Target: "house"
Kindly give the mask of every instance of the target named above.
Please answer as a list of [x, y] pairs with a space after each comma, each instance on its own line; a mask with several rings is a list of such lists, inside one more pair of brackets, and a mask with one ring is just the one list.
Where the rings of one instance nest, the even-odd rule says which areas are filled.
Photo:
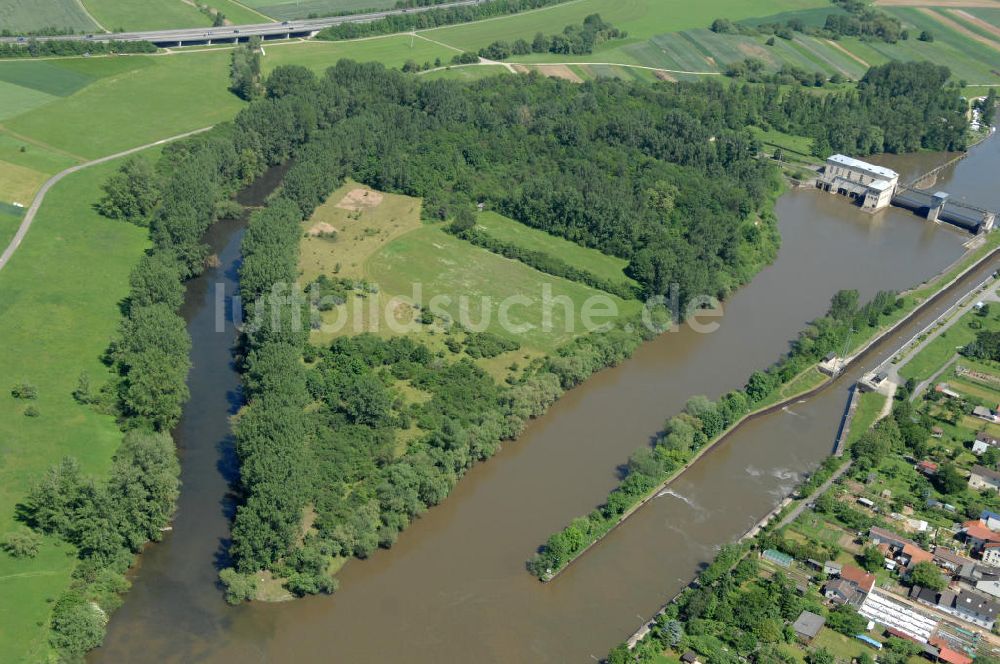
[[996, 439], [985, 432], [979, 432], [976, 437], [972, 445], [972, 452], [978, 455], [985, 453], [988, 449], [1000, 447], [1000, 440]]
[[850, 582], [860, 590], [865, 593], [869, 593], [873, 589], [876, 579], [875, 575], [868, 573], [861, 569], [849, 564], [843, 565], [840, 575], [840, 579]]
[[1000, 542], [988, 542], [983, 545], [981, 552], [982, 562], [991, 567], [1000, 567]]
[[842, 605], [847, 605], [857, 607], [861, 605], [865, 598], [866, 594], [857, 588], [858, 587], [850, 582], [843, 579], [837, 579], [827, 583], [824, 587], [824, 596], [835, 604]]
[[927, 476], [933, 476], [937, 474], [939, 468], [937, 463], [927, 460], [923, 460], [916, 464], [915, 469], [923, 474]]
[[817, 614], [807, 611], [803, 611], [791, 626], [800, 642], [808, 645], [813, 641], [820, 631], [825, 623], [825, 618]]
[[877, 527], [872, 527], [869, 532], [870, 539], [878, 545], [879, 549], [888, 560], [892, 560], [904, 567], [908, 567], [921, 562], [934, 560], [932, 554], [924, 550], [912, 541], [885, 529]]
[[977, 406], [973, 409], [972, 414], [977, 417], [986, 421], [994, 423], [1000, 422], [1000, 418], [994, 410], [981, 406]]
[[939, 566], [953, 573], [957, 573], [963, 566], [975, 564], [973, 560], [961, 555], [941, 546], [937, 546], [934, 550], [933, 555], [933, 562]]
[[1000, 531], [1000, 514], [995, 513], [988, 510], [982, 510], [980, 517], [980, 521], [990, 529], [996, 531]]
[[987, 596], [966, 590], [960, 590], [957, 594], [947, 589], [939, 593], [919, 586], [915, 586], [910, 590], [909, 597], [919, 603], [927, 605], [971, 623], [991, 630], [996, 622], [997, 613], [1000, 607]]
[[995, 598], [1000, 597], [1000, 574], [992, 574], [984, 573], [981, 577], [975, 584], [975, 589], [980, 592]]
[[680, 657], [681, 661], [685, 664], [701, 664], [698, 658], [698, 655], [692, 651], [688, 650]]
[[972, 520], [964, 523], [961, 532], [966, 542], [971, 544], [974, 553], [978, 553], [982, 551], [987, 543], [1000, 543], [1000, 534], [996, 533], [985, 526], [978, 520]]
[[938, 439], [942, 437], [944, 433], [943, 429], [938, 426], [933, 426], [931, 430], [931, 436]]
[[949, 664], [972, 664], [972, 658], [956, 651], [950, 647], [947, 641], [939, 637], [936, 637], [930, 641], [931, 645], [937, 648], [937, 653], [936, 657], [937, 661]]
[[976, 490], [991, 489], [996, 491], [1000, 491], [1000, 473], [994, 470], [978, 465], [974, 465], [967, 483], [969, 487]]
[[761, 557], [770, 562], [784, 568], [790, 567], [794, 559], [790, 556], [774, 549], [767, 549], [761, 553]]
[[842, 569], [842, 564], [834, 561], [826, 561], [823, 565], [823, 572], [829, 576], [840, 576]]
[[984, 595], [962, 590], [955, 599], [954, 607], [955, 615], [969, 622], [991, 630], [995, 623], [1000, 606]]
[[961, 398], [960, 394], [951, 389], [948, 383], [940, 383], [935, 386], [935, 391], [947, 397], [956, 399]]

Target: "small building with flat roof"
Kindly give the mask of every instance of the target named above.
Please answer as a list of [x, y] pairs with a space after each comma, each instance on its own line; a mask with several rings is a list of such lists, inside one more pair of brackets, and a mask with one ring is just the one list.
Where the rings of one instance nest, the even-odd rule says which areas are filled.
[[816, 637], [825, 624], [825, 618], [817, 614], [807, 611], [803, 611], [793, 624], [792, 628], [800, 642], [806, 644], [810, 644]]

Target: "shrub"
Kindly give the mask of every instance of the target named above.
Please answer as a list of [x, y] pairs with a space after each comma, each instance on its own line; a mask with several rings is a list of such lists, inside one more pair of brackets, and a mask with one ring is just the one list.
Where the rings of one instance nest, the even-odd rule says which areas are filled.
[[236, 605], [244, 601], [250, 600], [254, 598], [256, 591], [256, 580], [253, 574], [241, 574], [231, 568], [225, 568], [219, 572], [219, 578], [225, 589], [225, 598], [227, 602], [232, 605]]
[[37, 398], [38, 393], [37, 389], [34, 385], [25, 382], [15, 385], [11, 390], [11, 395], [15, 398], [25, 400], [32, 400]]
[[11, 556], [15, 558], [34, 558], [38, 553], [41, 543], [41, 538], [38, 534], [26, 529], [8, 533], [5, 537], [0, 547]]

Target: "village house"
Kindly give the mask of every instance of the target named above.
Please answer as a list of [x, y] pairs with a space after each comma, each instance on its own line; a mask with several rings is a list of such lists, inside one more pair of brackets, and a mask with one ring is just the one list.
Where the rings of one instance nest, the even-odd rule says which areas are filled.
[[962, 396], [957, 392], [951, 389], [948, 383], [940, 383], [935, 386], [935, 391], [949, 398], [958, 399]]
[[927, 476], [933, 476], [937, 474], [939, 467], [937, 463], [927, 460], [923, 460], [916, 464], [915, 469], [923, 474]]
[[981, 577], [975, 584], [975, 589], [980, 592], [995, 598], [1000, 597], [1000, 574], [992, 574], [984, 573]]
[[877, 544], [879, 549], [887, 559], [895, 562], [901, 566], [906, 568], [921, 562], [933, 562], [932, 554], [924, 550], [914, 542], [882, 528], [872, 527], [869, 532], [870, 539]]
[[1000, 473], [994, 470], [976, 464], [972, 469], [968, 482], [969, 488], [976, 490], [991, 489], [996, 491], [1000, 491]]
[[973, 553], [981, 553], [986, 545], [990, 543], [1000, 543], [1000, 534], [991, 530], [978, 520], [973, 520], [963, 523], [961, 533], [967, 544], [971, 545]]
[[957, 574], [964, 566], [975, 564], [972, 559], [959, 554], [951, 550], [941, 546], [937, 546], [934, 550], [933, 555], [933, 562], [944, 569]]
[[972, 412], [973, 415], [988, 422], [996, 423], [1000, 422], [1000, 418], [994, 410], [981, 406], [975, 406]]
[[857, 607], [863, 603], [867, 595], [873, 590], [876, 577], [852, 565], [843, 565], [839, 574], [839, 578], [828, 582], [824, 587], [824, 596], [836, 604], [844, 604]]
[[910, 591], [909, 596], [919, 603], [927, 605], [981, 627], [991, 630], [995, 624], [997, 613], [1000, 607], [987, 596], [961, 589], [957, 594], [950, 590], [938, 592], [915, 585]]
[[807, 645], [813, 641], [825, 624], [825, 618], [817, 614], [807, 611], [803, 611], [793, 624], [792, 628], [800, 642]]
[[938, 661], [947, 664], [972, 664], [973, 659], [952, 649], [944, 639], [938, 637], [930, 640], [930, 645], [937, 649], [936, 657]]
[[998, 514], [989, 510], [983, 510], [980, 515], [980, 521], [991, 530], [1000, 532], [1000, 514]]
[[972, 452], [977, 455], [981, 455], [986, 452], [990, 447], [995, 448], [1000, 447], [1000, 441], [984, 432], [979, 432], [972, 446]]
[[1000, 542], [989, 542], [984, 544], [981, 552], [981, 556], [983, 563], [991, 567], [1000, 568]]

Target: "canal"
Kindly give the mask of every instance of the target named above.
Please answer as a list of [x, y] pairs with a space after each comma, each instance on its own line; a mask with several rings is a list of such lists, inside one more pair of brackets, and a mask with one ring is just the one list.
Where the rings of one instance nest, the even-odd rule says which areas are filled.
[[[238, 403], [238, 382], [230, 364], [231, 333], [215, 333], [214, 283], [233, 289], [241, 226], [221, 224], [213, 233], [222, 265], [189, 286], [186, 314], [194, 343], [192, 399], [176, 432], [185, 481], [174, 530], [144, 553], [125, 604], [112, 619], [105, 646], [91, 655], [91, 662], [112, 662], [581, 662], [601, 657], [688, 582], [721, 544], [735, 539], [785, 496], [831, 450], [849, 385], [845, 379], [804, 403], [749, 423], [700, 460], [669, 489], [551, 583], [541, 584], [524, 571], [524, 561], [551, 532], [600, 503], [619, 480], [616, 469], [695, 393], [714, 396], [741, 385], [749, 374], [777, 358], [808, 320], [822, 314], [836, 289], [857, 288], [865, 299], [881, 289], [906, 289], [941, 271], [961, 255], [968, 236], [928, 223], [902, 210], [887, 210], [872, 218], [841, 199], [810, 189], [784, 195], [776, 206], [783, 240], [778, 259], [727, 301], [719, 330], [702, 335], [684, 327], [643, 346], [628, 363], [601, 373], [568, 394], [489, 461], [471, 470], [448, 499], [411, 525], [392, 549], [344, 566], [335, 596], [228, 608], [212, 582], [228, 528], [227, 477], [231, 474], [228, 418]], [[1000, 143], [994, 137], [941, 175], [936, 187], [999, 208], [1000, 191], [980, 174], [1000, 171]], [[922, 154], [882, 160], [901, 171], [929, 169], [947, 156]], [[881, 361], [876, 351], [855, 372]]]

